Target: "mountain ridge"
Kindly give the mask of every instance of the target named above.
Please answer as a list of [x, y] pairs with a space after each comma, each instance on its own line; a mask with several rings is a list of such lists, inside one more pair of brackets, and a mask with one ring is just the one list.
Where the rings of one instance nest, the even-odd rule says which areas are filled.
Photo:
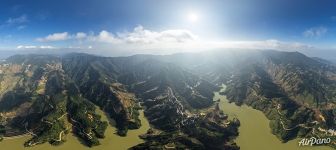
[[[175, 147], [186, 148], [202, 148], [221, 149], [221, 145], [231, 150], [240, 148], [231, 140], [238, 135], [239, 121], [235, 120], [229, 127], [222, 124], [228, 119], [213, 120], [207, 117], [223, 115], [214, 108], [217, 103], [212, 100], [214, 91], [218, 91], [223, 83], [227, 85], [226, 91], [221, 93], [226, 95], [229, 100], [239, 105], [247, 104], [263, 112], [271, 121], [272, 133], [282, 140], [287, 141], [295, 138], [314, 134], [315, 129], [329, 129], [335, 128], [335, 94], [336, 70], [334, 65], [320, 59], [308, 57], [298, 52], [284, 52], [268, 50], [243, 51], [217, 51], [188, 54], [184, 53], [169, 55], [138, 55], [127, 57], [103, 57], [80, 53], [73, 53], [66, 55], [18, 55], [10, 57], [0, 65], [3, 77], [1, 81], [8, 88], [2, 88], [0, 92], [8, 95], [21, 96], [27, 97], [28, 101], [13, 101], [13, 96], [1, 96], [0, 104], [8, 109], [0, 109], [3, 114], [11, 109], [30, 110], [28, 122], [24, 116], [14, 115], [11, 122], [18, 128], [37, 134], [25, 145], [30, 146], [35, 144], [47, 142], [57, 145], [63, 142], [61, 137], [70, 131], [69, 127], [90, 146], [99, 145], [99, 138], [103, 138], [107, 123], [100, 121], [100, 116], [95, 113], [95, 106], [99, 107], [115, 120], [119, 135], [126, 136], [128, 129], [136, 129], [140, 127], [141, 123], [138, 117], [138, 111], [142, 106], [145, 110], [145, 114], [154, 130], [160, 130], [163, 134], [154, 134], [150, 131], [143, 137], [146, 142], [133, 148], [137, 149], [154, 147], [159, 148], [175, 140]], [[198, 112], [203, 109], [207, 109], [204, 116]], [[32, 120], [43, 125], [33, 125]], [[315, 131], [319, 136], [324, 135], [319, 131]], [[57, 112], [54, 108], [59, 108]]]

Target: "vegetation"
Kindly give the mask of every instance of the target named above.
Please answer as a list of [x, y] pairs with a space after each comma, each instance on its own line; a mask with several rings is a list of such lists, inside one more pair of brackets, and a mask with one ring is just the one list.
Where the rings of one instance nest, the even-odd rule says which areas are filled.
[[140, 102], [151, 125], [160, 132], [148, 133], [142, 137], [147, 141], [133, 149], [150, 148], [210, 149], [226, 148], [227, 149], [238, 149], [234, 142], [234, 138], [238, 135], [239, 119], [228, 120], [227, 116], [216, 108], [216, 103], [213, 99], [213, 92], [219, 90], [218, 85], [226, 83], [228, 88], [220, 94], [226, 94], [229, 100], [239, 105], [246, 104], [263, 112], [271, 121], [270, 125], [274, 134], [284, 142], [294, 138], [316, 134], [321, 137], [325, 135], [321, 129], [335, 129], [336, 83], [336, 70], [333, 65], [322, 63], [296, 52], [258, 51], [251, 51], [247, 54], [236, 52], [214, 52], [214, 54], [189, 54], [193, 61], [185, 58], [184, 54], [178, 54], [170, 56], [138, 56], [114, 58], [101, 57], [84, 54], [70, 54], [60, 57], [48, 55], [15, 55], [0, 64], [0, 112], [6, 112], [4, 126], [9, 126], [21, 132], [29, 132], [34, 136], [24, 145], [31, 146], [47, 142], [53, 145], [63, 144], [66, 135], [72, 131], [89, 146], [99, 145], [99, 139], [103, 138], [108, 123], [101, 120], [101, 116], [94, 111], [98, 107], [108, 114], [116, 123], [119, 135], [127, 136], [127, 131], [141, 127], [139, 116]]
[[3, 135], [6, 133], [5, 126], [1, 125], [0, 126], [0, 143], [3, 139]]
[[101, 121], [101, 116], [95, 113], [95, 109], [96, 109], [94, 105], [88, 101], [79, 97], [69, 97], [69, 101], [68, 110], [70, 115], [70, 119], [73, 124], [75, 128], [75, 133], [80, 137], [85, 140], [86, 144], [91, 147], [95, 146], [100, 144], [98, 138], [105, 138], [104, 134], [108, 124], [109, 123]]
[[[274, 52], [266, 52], [264, 57], [268, 60], [258, 64], [253, 63], [238, 69], [242, 69], [234, 73], [229, 80], [227, 90], [222, 94], [226, 94], [229, 100], [238, 104], [244, 103], [264, 112], [267, 118], [271, 120], [270, 125], [272, 132], [280, 139], [285, 142], [294, 138], [312, 136], [327, 137], [330, 133], [326, 133], [322, 130], [334, 129], [336, 125], [334, 120], [335, 116], [335, 99], [336, 81], [330, 78], [331, 74], [336, 75], [336, 69], [331, 66], [317, 62], [302, 55], [297, 53], [290, 55], [277, 54]], [[325, 76], [328, 71], [329, 76]], [[304, 64], [302, 60], [306, 61]], [[274, 66], [271, 68], [268, 66]]]

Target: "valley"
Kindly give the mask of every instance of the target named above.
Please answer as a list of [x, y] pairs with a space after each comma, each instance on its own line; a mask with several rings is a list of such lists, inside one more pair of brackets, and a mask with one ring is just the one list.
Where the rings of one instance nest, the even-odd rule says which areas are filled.
[[[315, 147], [307, 146], [297, 146], [301, 138], [294, 139], [285, 143], [283, 143], [277, 139], [277, 137], [271, 133], [271, 129], [269, 125], [269, 121], [263, 113], [250, 107], [246, 105], [238, 106], [234, 103], [230, 103], [226, 98], [226, 96], [221, 95], [220, 92], [216, 92], [214, 98], [216, 100], [220, 99], [220, 108], [227, 114], [231, 117], [236, 117], [240, 119], [241, 125], [239, 129], [239, 135], [236, 140], [237, 144], [239, 145], [241, 150], [259, 150], [263, 149], [282, 150], [286, 149], [287, 150], [332, 150], [333, 148], [325, 146], [319, 146]], [[222, 91], [226, 90], [224, 84], [221, 90]]]
[[[314, 136], [331, 138], [332, 142], [318, 148], [328, 149], [335, 146], [335, 137], [331, 131], [335, 128], [336, 104], [336, 67], [331, 63], [310, 58], [297, 52], [288, 52], [256, 50], [257, 51], [214, 51], [207, 53], [190, 53], [167, 55], [137, 55], [126, 57], [104, 57], [80, 53], [72, 53], [64, 55], [14, 55], [2, 62], [0, 89], [1, 135], [7, 137], [0, 144], [21, 141], [23, 146], [35, 148], [44, 147], [55, 147], [66, 148], [80, 144], [84, 147], [98, 149], [109, 146], [115, 142], [124, 143], [120, 148], [147, 149], [173, 148], [178, 149], [227, 149], [231, 150], [260, 149], [260, 145], [268, 146], [273, 145], [285, 149], [297, 149], [297, 139]], [[226, 86], [224, 91], [222, 86], [223, 82]], [[301, 147], [305, 150], [311, 147]], [[259, 143], [265, 142], [271, 145]]]
[[[143, 142], [143, 140], [139, 138], [139, 135], [146, 133], [149, 128], [150, 128], [149, 124], [147, 120], [144, 116], [143, 111], [140, 111], [140, 115], [139, 117], [142, 123], [142, 126], [138, 129], [129, 131], [127, 136], [125, 137], [118, 136], [116, 133], [117, 132], [117, 128], [113, 127], [114, 126], [109, 125], [106, 130], [106, 137], [102, 140], [101, 141], [102, 144], [98, 146], [91, 148], [86, 147], [75, 135], [71, 134], [67, 135], [65, 143], [61, 145], [57, 146], [53, 146], [49, 144], [44, 144], [37, 146], [32, 147], [26, 149], [35, 150], [61, 150], [82, 149], [99, 150], [108, 149], [113, 146], [115, 150], [124, 150], [141, 143]], [[31, 137], [28, 135], [26, 135], [22, 137], [18, 137], [14, 139], [5, 139], [4, 141], [0, 142], [0, 147], [4, 148], [5, 149], [24, 149], [23, 143]], [[102, 120], [104, 121], [108, 121], [109, 120], [105, 113], [98, 109], [97, 108], [97, 113], [102, 116]]]
[[0, 5], [0, 150], [177, 150], [336, 150], [336, 8], [336, 0], [326, 0], [322, 2], [315, 0], [181, 0], [36, 0], [3, 0]]

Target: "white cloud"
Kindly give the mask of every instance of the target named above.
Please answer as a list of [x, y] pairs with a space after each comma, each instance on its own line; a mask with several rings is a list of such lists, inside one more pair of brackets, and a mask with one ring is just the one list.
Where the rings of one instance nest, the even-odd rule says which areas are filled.
[[29, 45], [19, 45], [18, 47], [17, 45], [17, 49], [30, 49], [37, 48], [37, 46]]
[[47, 36], [43, 38], [37, 38], [36, 40], [40, 42], [45, 42], [56, 41], [60, 41], [70, 39], [70, 37], [68, 33], [69, 32], [64, 32], [60, 33], [54, 33]]
[[287, 42], [281, 41], [274, 39], [268, 39], [270, 40], [254, 41], [236, 41], [216, 42], [210, 42], [206, 44], [205, 45], [205, 46], [214, 48], [235, 48], [254, 49], [272, 49], [283, 50], [292, 51], [304, 49], [308, 49], [313, 48], [313, 46], [301, 43], [295, 42]]
[[111, 33], [105, 30], [102, 30], [99, 34], [99, 35], [91, 37], [91, 40], [94, 41], [109, 43], [115, 43], [119, 42], [119, 39], [118, 39]]
[[83, 32], [78, 32], [75, 36], [76, 39], [83, 39], [87, 37], [87, 34]]
[[322, 26], [318, 27], [315, 27], [308, 29], [305, 31], [303, 33], [304, 36], [310, 38], [318, 38], [322, 36], [327, 33], [328, 29]]
[[26, 25], [21, 25], [16, 28], [19, 30], [21, 30], [26, 28]]
[[[92, 49], [106, 51], [113, 51], [112, 49], [120, 51], [130, 51], [134, 54], [146, 52], [147, 53], [164, 54], [180, 52], [190, 52], [214, 49], [229, 48], [256, 49], [272, 49], [292, 51], [297, 51], [303, 49], [310, 49], [312, 46], [296, 42], [286, 42], [273, 39], [257, 41], [220, 41], [222, 40], [215, 41], [204, 38], [200, 38], [199, 36], [188, 30], [180, 29], [173, 29], [157, 31], [146, 29], [142, 26], [137, 26], [132, 31], [118, 32], [114, 33], [104, 30], [101, 31], [97, 34], [80, 32], [73, 34], [68, 34], [68, 32], [50, 34], [44, 38], [40, 38], [37, 40], [42, 42], [49, 41], [70, 40], [79, 41], [76, 43], [72, 41], [71, 46], [66, 48], [87, 49]], [[323, 33], [318, 32], [314, 30], [314, 35], [320, 35]]]
[[67, 32], [62, 32], [60, 33], [56, 33], [50, 34], [45, 37], [41, 38], [37, 38], [36, 40], [40, 42], [45, 42], [62, 41], [66, 40], [75, 39], [79, 40], [86, 39], [88, 37], [86, 33], [82, 32], [79, 32], [73, 35], [71, 35]]
[[196, 37], [194, 34], [187, 30], [176, 29], [174, 30], [166, 30], [159, 32], [144, 29], [142, 26], [138, 26], [134, 28], [133, 32], [127, 33], [119, 33], [119, 36], [120, 40], [130, 43], [141, 43], [145, 44], [158, 43], [163, 43], [161, 42], [168, 43], [176, 42], [180, 43], [192, 41], [196, 39]]
[[20, 49], [54, 49], [57, 48], [52, 46], [46, 45], [36, 46], [34, 45], [20, 45], [15, 48]]
[[43, 38], [37, 38], [37, 41], [43, 42], [52, 41], [57, 41], [75, 39], [79, 40], [80, 39], [86, 39], [90, 41], [117, 44], [123, 43], [134, 44], [146, 44], [169, 43], [181, 43], [193, 41], [197, 39], [197, 36], [192, 33], [191, 31], [179, 29], [167, 30], [162, 31], [158, 32], [145, 29], [141, 26], [136, 26], [132, 32], [124, 32], [115, 34], [105, 30], [103, 30], [96, 35], [89, 35], [83, 32], [79, 32], [75, 34], [71, 35], [67, 32], [59, 33], [54, 33], [47, 36]]
[[143, 28], [142, 26], [138, 26], [134, 28], [132, 32], [125, 32], [114, 34], [105, 30], [103, 30], [97, 35], [93, 35], [90, 39], [91, 41], [108, 43], [117, 44], [122, 44], [120, 43], [129, 44], [143, 44], [174, 43], [180, 43], [192, 41], [196, 39], [196, 36], [189, 31], [187, 30], [176, 29], [174, 30], [165, 30], [160, 32], [148, 30]]
[[28, 22], [28, 20], [27, 15], [24, 14], [19, 17], [14, 18], [10, 18], [5, 22], [10, 25], [11, 24], [20, 24]]
[[56, 47], [51, 46], [47, 45], [43, 45], [38, 47], [41, 49], [55, 49]]
[[11, 27], [15, 27], [19, 30], [23, 29], [27, 26], [25, 25], [28, 21], [29, 22], [27, 15], [24, 14], [22, 15], [21, 16], [12, 18], [12, 17], [7, 19], [5, 22], [1, 23], [0, 24], [0, 28]]

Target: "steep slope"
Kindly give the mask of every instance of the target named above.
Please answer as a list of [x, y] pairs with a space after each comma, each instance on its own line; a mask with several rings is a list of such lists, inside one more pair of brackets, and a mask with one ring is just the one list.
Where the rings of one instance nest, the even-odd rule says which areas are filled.
[[100, 121], [100, 116], [94, 113], [95, 107], [88, 101], [81, 97], [75, 85], [67, 77], [62, 69], [61, 63], [59, 57], [42, 55], [19, 55], [8, 58], [2, 65], [4, 70], [3, 75], [8, 76], [13, 74], [20, 80], [12, 80], [10, 84], [15, 84], [15, 88], [7, 88], [6, 94], [0, 99], [1, 112], [1, 116], [7, 120], [4, 124], [8, 128], [5, 133], [7, 136], [25, 133], [34, 136], [24, 144], [30, 146], [47, 142], [56, 145], [60, 144], [64, 142], [63, 137], [73, 128], [74, 132], [90, 146], [99, 144], [98, 138], [102, 138], [106, 127], [108, 123]]
[[[174, 147], [187, 148], [203, 148], [220, 149], [224, 147], [232, 149], [239, 149], [231, 140], [239, 134], [237, 128], [239, 124], [233, 123], [229, 125], [224, 124], [228, 121], [226, 117], [215, 121], [208, 116], [200, 115], [199, 110], [203, 108], [204, 113], [212, 116], [223, 116], [222, 112], [211, 110], [215, 103], [212, 99], [213, 93], [218, 87], [174, 64], [156, 60], [148, 56], [137, 56], [112, 58], [102, 57], [85, 54], [70, 54], [62, 56], [42, 55], [18, 55], [8, 58], [2, 65], [3, 75], [1, 80], [3, 88], [0, 92], [1, 96], [0, 103], [1, 121], [1, 128], [5, 127], [5, 136], [28, 134], [32, 135], [31, 139], [25, 143], [25, 146], [32, 146], [46, 142], [55, 145], [65, 142], [64, 138], [71, 130], [89, 146], [99, 145], [99, 138], [103, 138], [107, 123], [100, 120], [100, 116], [95, 113], [96, 106], [99, 107], [115, 120], [119, 135], [126, 136], [128, 129], [135, 129], [141, 126], [138, 110], [144, 107], [146, 116], [153, 127], [151, 130], [159, 130], [160, 134], [149, 134], [143, 137], [147, 142], [133, 148], [149, 147], [154, 146], [160, 149], [173, 141]], [[163, 141], [153, 142], [158, 139], [166, 137]], [[191, 131], [190, 128], [196, 128], [200, 130]]]
[[[162, 147], [169, 141], [176, 141], [176, 147], [192, 147], [196, 145], [203, 147], [208, 147], [213, 145], [208, 145], [211, 141], [187, 144], [179, 142], [177, 137], [181, 134], [185, 136], [183, 139], [189, 141], [199, 141], [196, 139], [192, 140], [191, 137], [196, 136], [196, 131], [195, 133], [188, 131], [190, 123], [203, 122], [210, 122], [205, 119], [199, 119], [197, 109], [212, 107], [214, 103], [212, 100], [213, 92], [219, 88], [204, 80], [173, 64], [159, 61], [148, 56], [136, 56], [124, 58], [113, 58], [95, 57], [88, 55], [83, 54], [79, 55], [69, 55], [63, 58], [64, 71], [76, 82], [84, 96], [92, 100], [89, 96], [96, 97], [98, 101], [92, 101], [108, 112], [112, 111], [111, 117], [118, 121], [120, 130], [122, 135], [126, 134], [127, 128], [137, 128], [140, 123], [135, 124], [131, 123], [132, 117], [137, 121], [137, 102], [141, 102], [145, 108], [145, 114], [151, 124], [157, 129], [161, 130], [163, 135], [154, 135], [158, 138], [166, 134], [171, 135], [164, 141], [159, 142], [158, 147]], [[217, 124], [212, 124], [207, 127], [198, 127], [208, 132], [198, 133], [197, 135], [200, 140], [209, 135], [208, 139], [213, 139], [222, 144], [231, 137], [237, 136], [237, 130], [234, 130], [225, 136], [214, 136], [210, 137], [210, 129], [205, 129]], [[121, 93], [131, 93], [135, 94], [138, 100], [131, 101], [127, 100], [130, 103], [125, 103], [125, 97]], [[228, 128], [218, 125], [219, 130], [214, 132], [226, 132]], [[152, 140], [150, 140], [143, 146], [153, 146]], [[226, 147], [238, 148], [236, 146], [227, 144]], [[103, 94], [111, 93], [110, 96], [102, 97]], [[232, 129], [237, 129], [237, 125], [232, 124]], [[95, 87], [100, 90], [95, 92]], [[109, 102], [103, 101], [109, 98]], [[111, 88], [104, 88], [109, 85]], [[122, 114], [117, 116], [113, 114]], [[219, 147], [211, 147], [216, 149]]]
[[164, 56], [144, 55], [138, 55], [127, 57], [104, 57], [75, 53], [62, 56], [42, 55], [16, 55], [1, 63], [0, 70], [0, 131], [7, 136], [28, 133], [33, 135], [32, 139], [26, 142], [26, 147], [46, 142], [57, 145], [65, 141], [63, 137], [71, 130], [89, 146], [99, 145], [99, 138], [103, 138], [107, 123], [100, 120], [100, 116], [95, 113], [96, 105], [115, 120], [119, 135], [126, 136], [128, 129], [136, 129], [141, 126], [138, 110], [144, 108], [145, 115], [152, 127], [147, 134], [141, 136], [146, 142], [133, 147], [133, 149], [165, 148], [196, 149], [238, 149], [233, 140], [238, 134], [239, 119], [234, 118], [230, 121], [213, 100], [213, 92], [219, 90], [218, 86], [224, 83], [227, 87], [225, 93], [228, 99], [238, 105], [247, 104], [263, 112], [271, 121], [272, 132], [284, 141], [299, 137], [315, 136], [335, 138], [331, 129], [335, 129], [336, 103], [336, 67], [331, 63], [295, 52], [290, 52], [247, 50], [230, 50], [201, 53], [177, 54]]
[[336, 69], [335, 65], [322, 59], [310, 58], [298, 52], [284, 52], [269, 50], [226, 50], [221, 51], [204, 52], [191, 54], [176, 54], [169, 56], [161, 56], [159, 59], [182, 66], [195, 73], [203, 77], [214, 84], [219, 85], [224, 83], [228, 86], [227, 91], [221, 94], [226, 94], [229, 100], [239, 105], [244, 103], [264, 112], [271, 121], [272, 132], [278, 136], [281, 140], [286, 141], [297, 137], [314, 136], [335, 138], [333, 130], [328, 129], [335, 129], [336, 123], [335, 117], [336, 115]]
[[113, 63], [109, 62], [107, 58], [100, 57], [84, 54], [71, 54], [63, 57], [62, 62], [65, 73], [78, 85], [79, 89], [83, 96], [92, 102], [97, 105], [103, 110], [109, 114], [116, 121], [119, 135], [125, 136], [129, 128], [134, 129], [139, 128], [141, 124], [138, 118], [138, 111], [139, 107], [137, 101], [132, 93], [128, 92], [124, 85], [121, 85], [116, 79], [119, 74], [118, 72], [118, 68], [114, 67]]
[[230, 100], [239, 104], [245, 103], [264, 112], [271, 121], [272, 132], [278, 136], [281, 140], [286, 141], [297, 137], [314, 136], [334, 138], [333, 133], [325, 132], [330, 129], [335, 129], [336, 125], [335, 119], [336, 113], [336, 79], [335, 81], [336, 70], [334, 66], [320, 62], [305, 56], [299, 53], [294, 52], [261, 51], [259, 57], [254, 61], [249, 60], [249, 63], [242, 64], [237, 71], [233, 72], [231, 78], [227, 81], [228, 87], [226, 94]]

